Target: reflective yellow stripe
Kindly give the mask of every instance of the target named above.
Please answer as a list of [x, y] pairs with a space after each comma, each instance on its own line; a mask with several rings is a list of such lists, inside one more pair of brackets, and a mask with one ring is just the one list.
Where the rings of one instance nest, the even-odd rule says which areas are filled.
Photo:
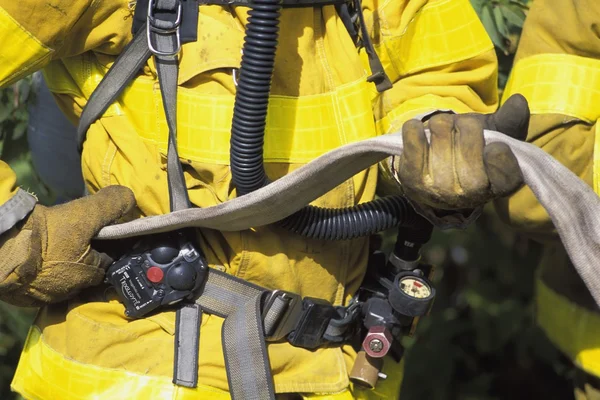
[[[296, 98], [276, 96], [270, 98], [264, 149], [266, 162], [306, 163], [330, 150], [345, 144], [363, 140], [376, 135], [369, 94], [369, 85], [364, 78], [351, 84], [339, 87], [334, 92]], [[180, 87], [178, 99], [178, 147], [180, 156], [191, 160], [219, 164], [229, 164], [229, 146], [234, 97], [207, 95]], [[157, 145], [162, 152], [166, 152], [168, 131], [162, 110], [162, 100], [154, 81], [139, 78], [131, 89], [127, 91], [122, 100], [123, 107], [136, 104], [136, 112], [127, 116], [144, 139]]]
[[553, 343], [579, 366], [589, 373], [600, 376], [600, 315], [585, 309], [571, 302], [566, 298], [555, 292], [538, 279], [537, 286], [537, 316], [538, 322]]
[[83, 364], [68, 359], [58, 353], [43, 342], [39, 329], [35, 326], [31, 328], [11, 386], [13, 390], [19, 393], [27, 399], [43, 400], [52, 399], [60, 400], [91, 399], [102, 399], [119, 400], [142, 399], [194, 400], [201, 399], [230, 399], [229, 393], [200, 384], [195, 390], [173, 385], [170, 377], [148, 376], [133, 373], [123, 370], [101, 368], [96, 366]]
[[384, 133], [390, 133], [399, 130], [404, 122], [413, 117], [433, 111], [438, 110], [451, 110], [457, 113], [465, 113], [474, 111], [457, 99], [452, 97], [441, 97], [434, 95], [426, 95], [417, 98], [408, 100], [401, 105], [390, 112], [382, 119], [377, 122], [377, 132]]
[[41, 68], [42, 65], [50, 56], [52, 50], [45, 46], [27, 31], [2, 8], [0, 6], [0, 37], [5, 38], [2, 41], [2, 51], [0, 51], [0, 86], [3, 86], [26, 75], [36, 68]]
[[[503, 101], [515, 93], [521, 93], [527, 98], [532, 114], [556, 113], [576, 118], [594, 124], [600, 117], [600, 60], [563, 54], [541, 54], [522, 59], [514, 67], [504, 93]], [[600, 377], [600, 315], [581, 307], [562, 296], [538, 280], [536, 297], [538, 322], [553, 343], [580, 367], [589, 373]], [[593, 170], [593, 185], [596, 193], [600, 193], [600, 130], [596, 124]]]
[[[196, 390], [173, 385], [169, 377], [141, 375], [123, 370], [103, 368], [74, 361], [63, 356], [48, 346], [42, 339], [41, 333], [37, 327], [33, 326], [30, 330], [11, 386], [12, 390], [31, 400], [61, 399], [59, 400], [94, 399], [126, 400], [135, 399], [167, 399], [171, 400], [230, 399], [230, 395], [222, 390], [199, 384]], [[359, 399], [363, 400], [386, 399], [397, 399], [402, 380], [404, 363], [397, 364], [389, 357], [384, 364], [384, 371], [389, 378], [380, 382], [375, 390], [369, 390], [359, 387], [333, 394], [303, 394], [302, 398], [314, 400], [340, 400]]]
[[[380, 28], [383, 39], [381, 43], [375, 46], [384, 67], [392, 80], [397, 80], [401, 76], [436, 66], [445, 65], [471, 58], [483, 53], [493, 48], [493, 44], [468, 0], [438, 0], [430, 1], [418, 11], [400, 35], [392, 36], [386, 34], [386, 28], [383, 24]], [[399, 7], [396, 2], [388, 2], [390, 8], [388, 12], [396, 12], [390, 7]]]
[[[317, 95], [299, 97], [271, 96], [269, 106], [264, 150], [266, 162], [306, 163], [327, 152], [342, 145], [376, 136], [371, 103], [370, 85], [364, 77], [356, 81], [339, 87], [334, 91]], [[178, 148], [180, 157], [194, 161], [229, 165], [229, 144], [234, 95], [212, 95], [204, 94], [195, 89], [180, 88], [178, 92]], [[108, 109], [104, 116], [126, 115], [143, 139], [157, 146], [161, 152], [166, 153], [168, 131], [162, 107], [162, 100], [157, 82], [149, 77], [139, 77], [126, 91], [118, 103]], [[44, 72], [52, 92], [69, 94], [81, 99], [88, 98], [106, 71], [95, 63], [82, 57], [49, 64]], [[124, 109], [136, 110], [130, 113], [123, 113]]]
[[600, 60], [564, 54], [541, 54], [525, 58], [517, 62], [513, 69], [505, 90], [504, 99], [515, 93], [521, 93], [527, 98], [532, 113], [536, 114], [549, 113], [556, 113], [571, 116], [589, 122], [595, 122], [600, 116]]

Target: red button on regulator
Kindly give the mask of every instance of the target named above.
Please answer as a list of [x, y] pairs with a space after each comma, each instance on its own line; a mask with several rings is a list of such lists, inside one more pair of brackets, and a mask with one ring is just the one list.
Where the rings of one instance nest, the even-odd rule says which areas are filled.
[[164, 277], [164, 275], [163, 271], [159, 267], [153, 266], [147, 270], [146, 275], [149, 280], [154, 283], [158, 283], [162, 281]]

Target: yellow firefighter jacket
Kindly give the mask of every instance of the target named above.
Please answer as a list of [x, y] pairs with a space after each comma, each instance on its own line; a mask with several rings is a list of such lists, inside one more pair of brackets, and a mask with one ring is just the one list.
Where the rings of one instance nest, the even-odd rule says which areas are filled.
[[[514, 67], [503, 98], [521, 92], [528, 100], [532, 114], [528, 140], [541, 147], [587, 182], [600, 194], [600, 71], [600, 33], [597, 28], [600, 18], [600, 3], [593, 0], [572, 1], [568, 0], [535, 0], [525, 24]], [[537, 320], [552, 341], [579, 366], [589, 373], [600, 376], [600, 316], [599, 311], [582, 280], [578, 276], [558, 238], [549, 217], [528, 188], [523, 188], [508, 200], [498, 201], [500, 212], [514, 225], [545, 243], [537, 285]]]
[[[380, 95], [365, 79], [368, 74], [365, 53], [356, 49], [333, 6], [283, 9], [265, 139], [265, 159], [268, 176], [274, 180], [331, 149], [347, 143], [390, 132], [415, 115], [438, 109], [451, 109], [457, 112], [493, 112], [497, 105], [496, 79], [497, 67], [493, 47], [468, 0], [364, 0], [363, 7], [368, 28], [393, 88]], [[193, 390], [172, 385], [174, 312], [167, 312], [131, 322], [124, 317], [122, 304], [101, 290], [91, 289], [66, 303], [43, 307], [30, 333], [12, 387], [26, 397], [35, 399], [124, 398], [226, 398], [227, 382], [221, 343], [221, 318], [205, 315], [201, 326], [199, 387]], [[130, 41], [134, 1], [122, 0], [0, 0], [0, 37], [6, 38], [0, 51], [0, 85], [7, 85], [43, 67], [48, 85], [66, 114], [75, 122], [91, 93], [125, 45]], [[199, 9], [198, 42], [183, 45], [180, 57], [178, 104], [178, 147], [190, 199], [195, 206], [207, 207], [235, 197], [228, 165], [230, 128], [235, 88], [232, 73], [239, 66], [247, 8], [202, 5]], [[340, 304], [346, 302], [358, 288], [364, 275], [368, 252], [367, 239], [327, 243], [298, 237], [271, 225], [241, 232], [202, 231], [202, 247], [211, 266], [267, 288], [282, 289]], [[140, 217], [169, 212], [166, 176], [167, 130], [154, 66], [151, 60], [127, 90], [89, 130], [83, 151], [82, 170], [90, 193], [108, 185], [126, 185], [135, 192]], [[278, 342], [268, 346], [276, 393], [338, 393], [350, 397], [348, 373], [356, 354], [349, 346], [322, 348], [313, 352]], [[378, 178], [377, 166], [355, 176], [313, 203], [325, 207], [344, 207], [374, 199]], [[12, 174], [4, 163], [0, 167], [0, 204], [9, 202], [16, 194]], [[392, 378], [390, 397], [396, 398], [400, 381]]]

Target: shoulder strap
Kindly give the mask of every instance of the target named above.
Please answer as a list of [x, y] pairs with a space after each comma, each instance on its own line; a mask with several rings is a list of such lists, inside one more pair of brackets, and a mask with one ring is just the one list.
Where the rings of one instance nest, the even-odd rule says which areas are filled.
[[77, 141], [80, 153], [89, 128], [108, 108], [120, 95], [143, 66], [150, 57], [151, 53], [148, 46], [145, 29], [135, 35], [132, 42], [129, 43], [99, 84], [90, 97], [81, 115], [77, 131]]

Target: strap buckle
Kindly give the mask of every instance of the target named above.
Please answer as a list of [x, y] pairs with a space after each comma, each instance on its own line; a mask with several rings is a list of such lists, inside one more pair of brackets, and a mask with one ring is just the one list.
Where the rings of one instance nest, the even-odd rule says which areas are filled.
[[266, 341], [278, 341], [285, 338], [295, 327], [303, 311], [302, 302], [302, 297], [297, 294], [281, 290], [273, 290], [267, 294], [262, 310], [264, 328]]
[[[174, 21], [156, 17], [155, 7], [158, 0], [149, 0], [147, 20], [147, 32], [148, 48], [155, 56], [164, 57], [172, 57], [178, 54], [181, 49], [181, 44], [180, 29], [182, 17], [182, 4], [181, 0], [176, 0], [175, 19]], [[162, 36], [169, 36], [173, 35], [175, 42], [174, 48], [166, 50], [156, 48], [162, 46], [153, 44], [153, 38], [155, 35]], [[174, 10], [159, 10], [165, 12], [173, 11]]]
[[306, 297], [302, 303], [302, 312], [294, 329], [288, 336], [288, 341], [294, 346], [309, 349], [314, 349], [325, 343], [324, 335], [332, 319], [337, 315], [336, 308], [326, 300], [315, 298]]

